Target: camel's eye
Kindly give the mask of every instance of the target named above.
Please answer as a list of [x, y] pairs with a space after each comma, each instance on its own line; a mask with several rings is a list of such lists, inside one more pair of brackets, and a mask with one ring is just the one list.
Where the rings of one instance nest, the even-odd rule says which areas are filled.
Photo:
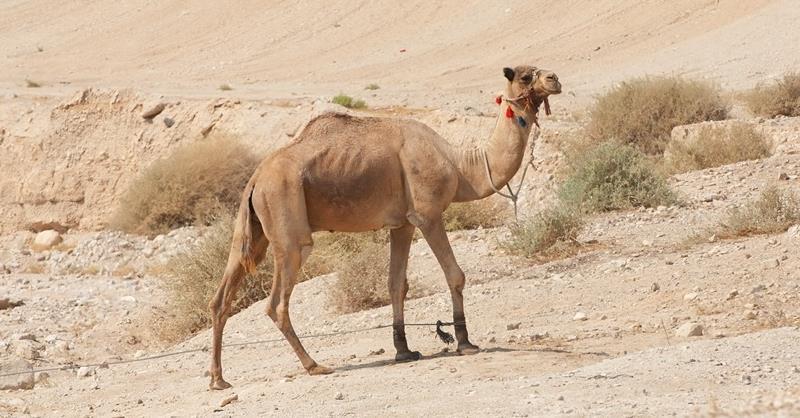
[[528, 74], [527, 74], [522, 77], [521, 76], [521, 81], [526, 84], [530, 83], [532, 80], [532, 75]]

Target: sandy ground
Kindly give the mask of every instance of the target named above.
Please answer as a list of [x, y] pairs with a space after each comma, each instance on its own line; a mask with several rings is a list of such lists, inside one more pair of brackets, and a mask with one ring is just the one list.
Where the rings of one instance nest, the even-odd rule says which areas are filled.
[[[800, 8], [794, 0], [696, 0], [656, 1], [406, 2], [394, 5], [346, 1], [238, 2], [235, 7], [217, 2], [96, 1], [55, 5], [46, 1], [9, 0], [0, 5], [0, 227], [0, 295], [26, 304], [0, 311], [0, 365], [12, 357], [26, 357], [36, 368], [140, 358], [164, 352], [207, 347], [208, 331], [173, 346], [160, 341], [148, 318], [166, 307], [163, 279], [150, 270], [203, 232], [183, 229], [158, 241], [103, 231], [103, 222], [130, 178], [161, 154], [198, 137], [206, 127], [238, 135], [263, 151], [287, 142], [311, 115], [331, 108], [328, 99], [339, 91], [367, 99], [373, 113], [419, 118], [456, 144], [480, 142], [494, 125], [492, 95], [500, 88], [502, 66], [529, 63], [558, 71], [566, 92], [553, 101], [554, 117], [545, 120], [536, 155], [538, 166], [523, 209], [532, 210], [551, 193], [561, 139], [580, 128], [593, 97], [629, 76], [676, 74], [713, 80], [734, 93], [800, 67]], [[235, 387], [222, 392], [207, 391], [207, 352], [94, 369], [37, 374], [34, 390], [0, 392], [0, 416], [405, 416], [412, 415], [477, 416], [800, 416], [800, 302], [800, 232], [687, 245], [686, 238], [718, 221], [728, 209], [741, 205], [786, 173], [781, 185], [800, 192], [800, 119], [756, 121], [738, 106], [734, 114], [766, 131], [776, 149], [773, 157], [675, 176], [669, 180], [685, 199], [683, 206], [594, 216], [580, 240], [593, 243], [577, 256], [540, 265], [504, 254], [498, 243], [509, 234], [506, 228], [451, 233], [454, 250], [468, 277], [466, 308], [473, 341], [485, 349], [475, 356], [457, 356], [436, 339], [430, 327], [408, 329], [409, 343], [426, 357], [416, 363], [394, 364], [390, 330], [368, 330], [392, 320], [389, 307], [340, 316], [327, 304], [330, 276], [299, 284], [293, 298], [293, 322], [301, 335], [356, 330], [363, 332], [304, 341], [316, 360], [337, 370], [332, 376], [307, 377], [284, 341], [225, 349], [225, 376]], [[451, 303], [442, 274], [425, 243], [413, 246], [409, 275], [431, 295], [407, 303], [406, 321], [448, 320]], [[230, 319], [226, 343], [274, 339], [280, 335], [264, 314], [263, 301]], [[30, 252], [28, 230], [53, 222], [71, 227], [66, 237], [73, 251]], [[140, 113], [160, 101], [168, 110], [151, 124], [142, 123]], [[689, 322], [703, 326], [703, 336], [680, 337], [677, 330]], [[172, 129], [163, 127], [167, 115], [178, 122]], [[234, 393], [239, 399], [220, 407]], [[363, 90], [371, 82], [381, 89]]]

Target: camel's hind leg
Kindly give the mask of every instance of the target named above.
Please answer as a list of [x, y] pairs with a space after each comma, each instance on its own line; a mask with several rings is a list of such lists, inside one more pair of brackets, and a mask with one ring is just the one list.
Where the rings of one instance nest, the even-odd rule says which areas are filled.
[[418, 360], [422, 355], [418, 352], [409, 350], [406, 339], [404, 321], [404, 301], [408, 291], [407, 276], [406, 272], [410, 248], [415, 228], [412, 224], [408, 224], [402, 227], [391, 230], [391, 250], [389, 280], [389, 289], [393, 310], [393, 340], [397, 352], [395, 357], [397, 361], [409, 361]]
[[[243, 259], [240, 227], [243, 223], [237, 221], [237, 226], [228, 260], [221, 283], [209, 304], [212, 315], [212, 360], [210, 368], [211, 381], [210, 388], [216, 390], [227, 389], [232, 386], [223, 379], [222, 372], [221, 354], [223, 330], [231, 312], [231, 308], [246, 272], [243, 263]], [[249, 247], [249, 255], [256, 264], [263, 260], [269, 243], [260, 228], [253, 228], [252, 241]]]
[[463, 290], [465, 283], [465, 276], [455, 258], [447, 236], [441, 215], [427, 219], [420, 227], [426, 240], [436, 257], [444, 272], [451, 294], [453, 306], [453, 316], [456, 339], [458, 343], [458, 352], [464, 354], [473, 354], [478, 352], [479, 348], [469, 342], [463, 306]]
[[311, 229], [308, 223], [304, 194], [302, 188], [296, 188], [284, 183], [285, 187], [280, 192], [280, 199], [272, 199], [272, 201], [280, 201], [281, 205], [270, 205], [270, 212], [274, 220], [280, 218], [281, 222], [272, 222], [269, 226], [269, 236], [272, 241], [275, 264], [275, 272], [271, 293], [267, 303], [266, 312], [286, 338], [303, 366], [312, 375], [333, 373], [331, 369], [319, 365], [312, 359], [304, 348], [294, 330], [290, 319], [289, 310], [290, 297], [302, 264], [310, 254], [313, 244], [311, 236]]

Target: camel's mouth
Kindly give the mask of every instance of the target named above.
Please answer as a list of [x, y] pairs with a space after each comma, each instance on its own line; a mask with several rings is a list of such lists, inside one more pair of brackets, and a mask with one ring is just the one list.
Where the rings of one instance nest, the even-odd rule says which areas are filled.
[[553, 95], [556, 95], [561, 93], [562, 92], [561, 83], [556, 81], [555, 83], [547, 83], [551, 85], [544, 84], [546, 85], [542, 86], [546, 93]]

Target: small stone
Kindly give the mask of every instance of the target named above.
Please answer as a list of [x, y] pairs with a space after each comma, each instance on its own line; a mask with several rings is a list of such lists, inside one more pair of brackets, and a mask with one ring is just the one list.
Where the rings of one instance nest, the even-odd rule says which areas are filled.
[[158, 103], [153, 107], [142, 113], [141, 117], [146, 120], [151, 120], [156, 116], [162, 112], [165, 108], [166, 107], [165, 103]]
[[515, 322], [517, 323], [513, 323], [507, 324], [506, 329], [509, 330], [516, 330], [520, 328], [521, 324], [520, 322]]
[[752, 379], [751, 376], [747, 375], [742, 375], [741, 377], [742, 383], [746, 384], [744, 385], [749, 385], [752, 383]]
[[120, 303], [121, 302], [132, 303], [136, 303], [137, 299], [133, 296], [127, 295], [128, 296], [123, 296], [119, 298]]
[[684, 296], [684, 300], [687, 301], [692, 301], [698, 298], [698, 293], [696, 292], [690, 292], [692, 293], [688, 293]]
[[753, 310], [746, 310], [743, 315], [744, 319], [751, 320], [752, 320], [756, 319], [757, 315]]
[[54, 246], [62, 242], [62, 238], [58, 231], [52, 230], [44, 230], [46, 231], [39, 232], [34, 239], [32, 246], [31, 246], [33, 250], [37, 251], [41, 251], [48, 250]]
[[775, 268], [779, 267], [780, 263], [779, 259], [775, 258], [776, 259], [770, 259], [763, 262], [765, 269], [768, 269]]
[[22, 301], [13, 301], [8, 298], [0, 298], [0, 310], [10, 309], [16, 307], [20, 306], [24, 304]]
[[697, 323], [691, 322], [687, 322], [682, 325], [676, 330], [675, 334], [680, 337], [684, 337], [703, 336], [704, 332], [703, 326]]
[[166, 127], [169, 128], [173, 126], [175, 122], [174, 119], [173, 119], [169, 117], [164, 117], [163, 121]]
[[779, 174], [779, 178], [778, 179], [783, 181], [788, 180], [789, 180], [789, 177], [787, 173], [783, 172]]
[[86, 366], [82, 366], [77, 370], [76, 375], [79, 378], [83, 378], [88, 377], [94, 375], [96, 371], [94, 367]]
[[654, 282], [651, 285], [650, 289], [652, 292], [656, 292], [660, 290], [660, 286], [658, 283]]
[[35, 382], [33, 370], [31, 364], [25, 360], [21, 359], [11, 359], [0, 363], [0, 376], [7, 374], [15, 374], [11, 376], [0, 377], [0, 390], [28, 390], [33, 389]]
[[795, 239], [800, 238], [800, 225], [795, 225], [788, 228], [787, 232], [787, 236], [790, 238]]
[[762, 284], [758, 284], [752, 288], [750, 293], [753, 294], [758, 293], [766, 289], [766, 288], [767, 287]]
[[224, 407], [235, 401], [238, 401], [238, 394], [234, 394], [230, 396], [223, 399], [220, 403], [220, 407]]
[[334, 398], [336, 400], [343, 400], [344, 398], [344, 397], [343, 393], [339, 392], [337, 392]]
[[573, 320], [578, 321], [586, 321], [588, 318], [587, 314], [583, 312], [578, 312], [574, 315]]
[[728, 294], [726, 298], [727, 301], [734, 299], [739, 294], [738, 290], [735, 289], [728, 293]]
[[380, 348], [380, 349], [372, 351], [370, 351], [370, 355], [380, 355], [385, 353], [385, 350], [382, 348]]

